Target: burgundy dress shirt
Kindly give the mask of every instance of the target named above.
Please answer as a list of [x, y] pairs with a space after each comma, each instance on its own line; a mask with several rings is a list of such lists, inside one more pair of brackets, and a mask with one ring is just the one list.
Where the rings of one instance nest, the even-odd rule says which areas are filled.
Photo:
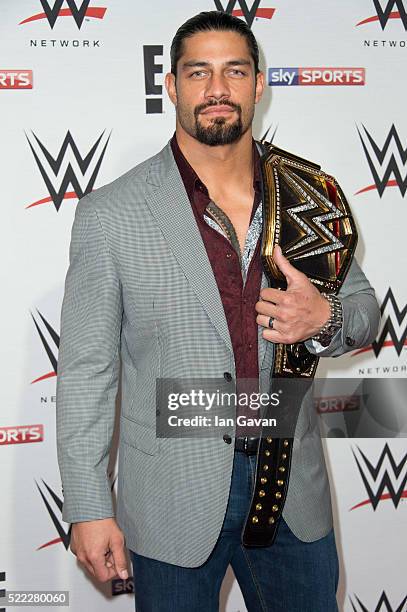
[[[240, 261], [239, 245], [234, 244], [205, 221], [204, 216], [211, 201], [208, 191], [181, 151], [174, 133], [171, 143], [172, 151], [188, 196], [216, 279], [228, 326], [234, 353], [237, 383], [241, 379], [255, 379], [256, 385], [254, 391], [258, 392], [258, 328], [255, 305], [259, 298], [262, 270], [260, 255], [261, 237], [258, 240], [248, 268], [245, 283], [243, 279]], [[261, 188], [260, 157], [256, 144], [253, 140], [254, 172], [253, 184], [255, 193], [251, 216], [251, 221], [261, 199]], [[243, 429], [238, 427], [235, 435], [242, 435]], [[251, 429], [249, 435], [257, 435], [258, 430]], [[228, 217], [224, 215], [227, 221], [233, 227]], [[260, 416], [256, 412], [250, 416]]]

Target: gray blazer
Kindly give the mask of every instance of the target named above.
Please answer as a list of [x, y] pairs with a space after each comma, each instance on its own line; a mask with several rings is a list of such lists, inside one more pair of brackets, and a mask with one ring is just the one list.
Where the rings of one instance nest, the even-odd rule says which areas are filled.
[[[57, 426], [57, 454], [64, 494], [63, 520], [72, 523], [114, 516], [110, 486], [106, 471], [111, 445], [121, 360], [121, 403], [117, 509], [116, 518], [125, 536], [127, 546], [140, 554], [180, 566], [197, 567], [207, 559], [219, 535], [227, 504], [235, 449], [220, 438], [155, 438], [155, 389], [156, 377], [222, 377], [225, 371], [236, 375], [231, 339], [216, 281], [169, 143], [161, 151], [111, 183], [82, 198], [77, 205], [71, 239], [62, 310], [56, 400]], [[297, 423], [288, 493], [283, 516], [297, 538], [310, 542], [322, 537], [333, 527], [329, 485], [320, 436], [315, 426], [316, 415], [304, 401]], [[337, 356], [371, 342], [378, 332], [379, 308], [372, 288], [355, 259], [339, 294], [343, 302], [344, 324], [320, 356]], [[262, 338], [260, 325], [258, 353], [261, 392], [268, 392], [275, 345]], [[310, 352], [316, 351], [311, 342], [306, 341]], [[263, 274], [262, 287], [268, 286]]]

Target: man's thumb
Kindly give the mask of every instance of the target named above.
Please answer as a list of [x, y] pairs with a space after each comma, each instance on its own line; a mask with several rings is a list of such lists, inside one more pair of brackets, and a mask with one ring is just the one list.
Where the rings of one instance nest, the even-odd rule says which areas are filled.
[[117, 542], [110, 545], [115, 567], [117, 572], [122, 579], [127, 579], [128, 577], [127, 562], [124, 550], [124, 546], [121, 542]]
[[288, 281], [293, 279], [293, 277], [297, 271], [295, 267], [291, 265], [287, 258], [283, 254], [280, 245], [275, 245], [274, 250], [273, 257], [274, 261], [280, 270], [284, 275]]

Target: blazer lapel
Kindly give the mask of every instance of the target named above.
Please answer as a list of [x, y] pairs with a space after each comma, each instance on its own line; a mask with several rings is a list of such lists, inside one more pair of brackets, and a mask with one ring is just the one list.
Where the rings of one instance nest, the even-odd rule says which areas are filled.
[[147, 182], [158, 187], [147, 198], [147, 204], [161, 229], [185, 275], [208, 316], [227, 346], [233, 354], [233, 349], [226, 318], [218, 288], [209, 259], [186, 192], [169, 144], [158, 154], [149, 169]]

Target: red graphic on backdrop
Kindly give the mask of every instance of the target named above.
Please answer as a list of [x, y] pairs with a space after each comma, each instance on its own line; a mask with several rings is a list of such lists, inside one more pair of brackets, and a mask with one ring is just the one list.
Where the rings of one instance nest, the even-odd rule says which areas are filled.
[[[111, 133], [106, 138], [104, 130], [86, 155], [83, 158], [69, 130], [57, 155], [53, 157], [36, 135], [32, 132], [32, 139], [26, 137], [42, 177], [48, 190], [49, 196], [36, 201], [25, 208], [31, 208], [39, 205], [53, 202], [57, 212], [65, 199], [79, 199], [88, 193], [92, 191], [104, 157]], [[75, 171], [68, 159], [73, 157], [76, 162], [77, 170]], [[89, 178], [84, 177], [93, 164], [93, 170]], [[65, 163], [67, 167], [60, 177], [61, 169]], [[73, 190], [67, 190], [70, 185]]]
[[395, 508], [397, 509], [401, 499], [407, 498], [407, 452], [398, 464], [395, 460], [387, 442], [386, 443], [375, 466], [357, 446], [361, 458], [357, 457], [356, 453], [352, 450], [358, 468], [367, 492], [368, 498], [353, 506], [350, 510], [353, 510], [368, 505], [376, 510], [380, 502], [386, 501], [391, 499]]
[[357, 27], [371, 23], [379, 23], [383, 31], [385, 29], [389, 21], [397, 19], [401, 20], [405, 30], [407, 30], [407, 12], [404, 4], [405, 0], [387, 0], [384, 2], [380, 0], [373, 0], [373, 4], [377, 14], [362, 20], [356, 24]]
[[394, 124], [393, 123], [382, 147], [377, 144], [366, 128], [362, 125], [364, 133], [358, 128], [358, 132], [367, 161], [374, 180], [374, 183], [357, 191], [355, 196], [372, 190], [376, 190], [381, 198], [385, 190], [390, 187], [398, 187], [403, 198], [407, 190], [407, 173], [404, 167], [407, 161], [407, 147], [404, 148], [400, 137]]
[[0, 90], [6, 89], [10, 89], [14, 90], [19, 89], [33, 89], [33, 74], [32, 70], [20, 70], [0, 69]]
[[[83, 0], [79, 7], [74, 0], [56, 0], [51, 7], [50, 3], [46, 0], [39, 0], [43, 10], [42, 12], [35, 14], [21, 21], [18, 25], [21, 25], [46, 18], [52, 30], [56, 22], [59, 17], [73, 17], [73, 18], [79, 30], [82, 26], [85, 17], [91, 18], [102, 19], [104, 16], [107, 9], [103, 7], [89, 7], [90, 0]], [[65, 2], [68, 8], [62, 8]]]
[[382, 303], [380, 308], [381, 314], [381, 327], [377, 339], [370, 345], [362, 348], [352, 353], [353, 356], [369, 351], [373, 351], [376, 358], [378, 357], [383, 348], [392, 347], [396, 350], [398, 356], [400, 356], [403, 349], [407, 344], [407, 324], [404, 323], [407, 312], [407, 304], [401, 309], [397, 303], [391, 288], [389, 288]]
[[0, 445], [20, 444], [24, 443], [43, 442], [44, 438], [44, 428], [43, 424], [31, 424], [29, 425], [18, 425], [14, 426], [0, 427]]

